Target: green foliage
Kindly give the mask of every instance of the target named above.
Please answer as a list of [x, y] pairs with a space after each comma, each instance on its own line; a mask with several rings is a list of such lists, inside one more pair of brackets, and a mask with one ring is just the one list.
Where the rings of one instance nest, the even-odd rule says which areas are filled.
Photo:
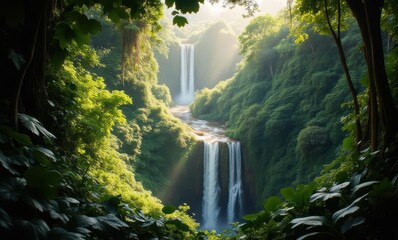
[[[322, 166], [332, 161], [336, 156], [337, 150], [344, 136], [341, 127], [340, 118], [353, 106], [349, 104], [341, 108], [341, 104], [349, 100], [349, 93], [346, 89], [346, 83], [332, 39], [309, 32], [309, 39], [300, 46], [295, 45], [288, 29], [284, 27], [278, 28], [281, 24], [277, 19], [272, 20], [269, 16], [264, 18], [276, 25], [263, 26], [266, 31], [270, 27], [274, 33], [259, 33], [255, 39], [246, 33], [241, 36], [241, 41], [246, 38], [247, 49], [253, 48], [241, 64], [238, 73], [230, 79], [222, 82], [213, 89], [205, 89], [198, 93], [195, 102], [190, 106], [195, 117], [226, 122], [228, 136], [238, 139], [245, 144], [244, 157], [251, 168], [255, 170], [256, 199], [262, 199], [277, 193], [283, 186], [309, 182], [322, 171]], [[355, 78], [363, 75], [363, 62], [356, 50], [358, 42], [358, 30], [353, 26], [342, 36], [347, 46], [353, 46], [346, 54], [355, 70]], [[260, 18], [253, 22], [253, 26], [264, 24]], [[257, 28], [250, 29], [256, 33]], [[257, 207], [262, 203], [258, 202]]]
[[325, 150], [326, 146], [328, 142], [328, 137], [325, 129], [322, 128], [318, 126], [307, 126], [307, 127], [301, 130], [298, 136], [297, 141], [297, 150], [301, 153], [303, 157], [307, 158], [316, 154], [318, 154]]
[[268, 37], [278, 32], [281, 24], [282, 23], [270, 15], [265, 15], [263, 16], [259, 16], [253, 19], [246, 27], [242, 34], [239, 36], [240, 46], [240, 52], [242, 55], [250, 53], [256, 49], [256, 45], [260, 40]]
[[[136, 144], [132, 151], [140, 154], [141, 142], [135, 140], [142, 128], [146, 128], [140, 121], [140, 116], [133, 115], [141, 125], [134, 125], [130, 119], [125, 117], [120, 107], [122, 105], [131, 104], [131, 99], [121, 90], [106, 90], [104, 80], [83, 68], [84, 61], [71, 62], [67, 59], [60, 71], [55, 72], [53, 76], [54, 80], [50, 86], [54, 108], [54, 117], [61, 128], [56, 130], [58, 134], [57, 142], [62, 148], [62, 158], [54, 167], [64, 173], [64, 184], [74, 191], [72, 192], [81, 198], [91, 201], [102, 201], [106, 206], [108, 212], [121, 217], [119, 222], [112, 215], [100, 216], [95, 219], [88, 217], [81, 217], [75, 220], [89, 226], [100, 236], [106, 236], [105, 232], [109, 231], [111, 236], [122, 235], [134, 232], [134, 238], [142, 238], [157, 236], [180, 236], [188, 237], [196, 224], [186, 213], [185, 209], [180, 209], [166, 217], [162, 211], [162, 205], [160, 201], [151, 195], [149, 191], [145, 190], [141, 183], [136, 181], [133, 169], [126, 163], [130, 160], [125, 153], [119, 150], [120, 142], [112, 133], [116, 125], [120, 127], [130, 140], [126, 143]], [[160, 103], [152, 94], [148, 85], [137, 85], [145, 88], [143, 100]], [[74, 58], [84, 60], [90, 54], [81, 49], [76, 49]], [[51, 234], [74, 234], [58, 229]], [[108, 197], [118, 195], [124, 202]], [[159, 115], [166, 114], [163, 107], [159, 109]], [[146, 120], [153, 116], [143, 116]], [[120, 206], [123, 210], [121, 216], [119, 210]], [[117, 206], [111, 207], [116, 202]], [[136, 219], [132, 223], [130, 219]], [[114, 233], [122, 229], [120, 233]], [[149, 132], [152, 128], [147, 128]]]
[[153, 46], [157, 45], [160, 49], [164, 43], [159, 42], [155, 32], [144, 24], [136, 25], [138, 36], [151, 36], [150, 38], [144, 37], [138, 37], [139, 43], [131, 51], [138, 51], [139, 57], [134, 64], [126, 64], [124, 71], [124, 80], [121, 82], [120, 71], [120, 65], [115, 64], [115, 59], [120, 59], [120, 48], [116, 47], [121, 40], [116, 28], [105, 24], [104, 31], [93, 39], [93, 45], [103, 53], [101, 62], [105, 65], [93, 68], [97, 74], [106, 76], [105, 80], [110, 89], [120, 89], [133, 98], [133, 105], [121, 107], [127, 121], [116, 126], [114, 132], [118, 139], [119, 150], [125, 160], [134, 170], [136, 179], [141, 182], [145, 188], [154, 192], [158, 197], [162, 197], [162, 190], [169, 184], [168, 177], [173, 168], [181, 158], [185, 157], [186, 153], [194, 142], [192, 137], [188, 132], [185, 126], [170, 114], [167, 108], [171, 102], [170, 93], [166, 86], [157, 84], [157, 76], [158, 66], [154, 56]]

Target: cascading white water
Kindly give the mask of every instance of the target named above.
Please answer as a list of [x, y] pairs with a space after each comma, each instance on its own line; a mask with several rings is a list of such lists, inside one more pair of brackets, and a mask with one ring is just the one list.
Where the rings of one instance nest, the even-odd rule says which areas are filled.
[[[242, 171], [241, 148], [241, 143], [225, 136], [223, 126], [214, 122], [209, 122], [193, 118], [188, 106], [177, 106], [172, 109], [172, 113], [190, 126], [193, 130], [192, 132], [198, 140], [204, 142], [203, 173], [203, 190], [201, 208], [197, 213], [202, 214], [201, 229], [222, 231], [230, 227], [227, 224], [238, 220], [244, 211], [243, 197], [243, 180]], [[228, 159], [221, 159], [221, 148], [222, 144], [227, 144], [228, 150]], [[225, 171], [228, 171], [228, 179], [221, 179], [226, 176]], [[228, 183], [228, 187], [223, 185], [220, 183]]]
[[180, 87], [180, 93], [176, 99], [176, 103], [180, 105], [186, 105], [190, 103], [194, 100], [194, 44], [181, 44], [181, 64]]
[[241, 155], [240, 142], [227, 142], [229, 153], [229, 183], [227, 213], [227, 219], [228, 223], [235, 221], [237, 217], [237, 210], [241, 212], [242, 206], [242, 189], [241, 166]]
[[202, 205], [203, 229], [214, 229], [217, 227], [220, 210], [219, 204], [220, 188], [218, 179], [219, 177], [218, 171], [219, 167], [219, 142], [208, 142], [204, 141], [204, 163], [203, 186], [203, 198]]

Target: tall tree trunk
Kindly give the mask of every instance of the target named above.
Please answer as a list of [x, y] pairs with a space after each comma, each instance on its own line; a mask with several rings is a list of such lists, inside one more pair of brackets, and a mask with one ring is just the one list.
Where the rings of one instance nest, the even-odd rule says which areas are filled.
[[371, 145], [373, 150], [379, 149], [378, 139], [379, 139], [378, 123], [379, 119], [379, 108], [380, 112], [382, 137], [382, 143], [381, 150], [389, 147], [395, 140], [398, 128], [397, 124], [398, 116], [390, 89], [385, 68], [380, 22], [381, 16], [381, 12], [384, 2], [383, 0], [346, 0], [346, 1], [356, 20], [360, 29], [364, 48], [365, 56], [368, 72], [369, 81], [370, 105], [368, 111], [371, 111], [370, 117], [371, 129]]
[[13, 89], [9, 89], [14, 92], [12, 92], [10, 111], [10, 115], [9, 117], [13, 128], [18, 131], [18, 113], [22, 112], [25, 109], [27, 113], [37, 117], [42, 111], [40, 104], [42, 99], [45, 98], [45, 82], [44, 75], [46, 64], [46, 44], [47, 46], [46, 34], [48, 14], [52, 14], [47, 10], [50, 6], [48, 0], [41, 0], [39, 1], [26, 1], [24, 6], [26, 10], [24, 28], [21, 35], [16, 36], [15, 42], [10, 42], [9, 46], [24, 57], [25, 62], [14, 76], [10, 76], [8, 80], [12, 82]]
[[341, 33], [340, 29], [341, 21], [341, 11], [340, 0], [337, 1], [338, 7], [338, 20], [337, 33], [333, 28], [331, 23], [330, 16], [327, 3], [327, 0], [324, 0], [324, 9], [329, 29], [337, 47], [340, 59], [341, 64], [344, 71], [348, 86], [351, 93], [354, 105], [355, 120], [356, 126], [356, 143], [359, 144], [362, 139], [362, 130], [359, 113], [359, 106], [357, 96], [357, 92], [355, 87], [352, 81], [351, 75], [349, 71], [345, 53], [342, 45], [341, 38]]

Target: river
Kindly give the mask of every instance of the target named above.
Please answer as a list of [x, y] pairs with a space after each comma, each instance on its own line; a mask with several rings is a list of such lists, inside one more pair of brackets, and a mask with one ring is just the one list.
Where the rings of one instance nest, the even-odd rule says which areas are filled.
[[234, 140], [225, 136], [225, 125], [218, 122], [213, 122], [194, 118], [188, 106], [178, 106], [180, 105], [170, 108], [170, 112], [176, 117], [180, 119], [192, 128], [192, 133], [196, 136], [198, 140], [206, 142], [233, 142]]

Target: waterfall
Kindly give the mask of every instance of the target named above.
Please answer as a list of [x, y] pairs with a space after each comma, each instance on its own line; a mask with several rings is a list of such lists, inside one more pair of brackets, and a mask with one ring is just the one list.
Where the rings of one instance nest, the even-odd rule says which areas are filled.
[[[219, 175], [220, 169], [220, 158], [219, 153], [220, 143], [216, 141], [214, 142], [208, 142], [204, 141], [204, 156], [203, 160], [204, 164], [203, 181], [202, 218], [203, 216], [202, 225], [203, 229], [217, 229], [229, 223], [236, 221], [242, 212], [243, 200], [241, 160], [241, 155], [240, 142], [230, 141], [232, 142], [226, 142], [228, 147], [228, 202], [224, 202], [220, 201], [221, 191]], [[221, 209], [226, 209], [226, 220], [219, 221]]]
[[235, 221], [237, 217], [237, 213], [242, 210], [242, 190], [241, 167], [241, 157], [240, 142], [227, 142], [229, 154], [229, 169], [228, 194], [227, 217], [227, 222], [229, 223]]
[[203, 197], [202, 206], [203, 228], [206, 229], [215, 229], [218, 223], [218, 218], [220, 211], [219, 202], [220, 188], [218, 179], [219, 177], [219, 142], [204, 142], [204, 163], [203, 186]]
[[182, 105], [186, 105], [190, 103], [194, 100], [194, 44], [181, 44], [181, 64], [180, 87], [180, 93], [176, 99], [176, 103]]

